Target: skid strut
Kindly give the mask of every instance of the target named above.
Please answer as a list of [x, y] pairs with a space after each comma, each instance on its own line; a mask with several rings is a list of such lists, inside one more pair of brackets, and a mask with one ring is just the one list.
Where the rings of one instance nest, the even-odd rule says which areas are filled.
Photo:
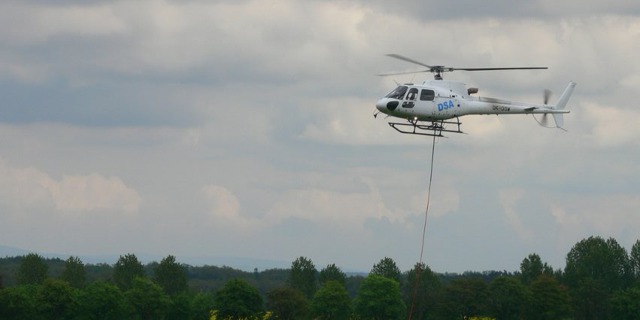
[[[465, 133], [461, 131], [461, 123], [457, 116], [455, 121], [444, 121], [446, 120], [431, 121], [430, 123], [422, 124], [418, 120], [408, 119], [409, 123], [405, 123], [389, 122], [389, 125], [397, 131], [404, 134], [414, 134], [419, 135], [432, 136], [443, 137], [443, 132], [460, 133]], [[456, 129], [449, 129], [444, 126], [447, 125], [453, 125]]]

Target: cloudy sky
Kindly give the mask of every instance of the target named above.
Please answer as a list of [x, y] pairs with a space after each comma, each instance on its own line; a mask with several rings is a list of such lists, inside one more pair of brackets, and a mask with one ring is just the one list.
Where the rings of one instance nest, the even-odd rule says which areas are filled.
[[435, 271], [517, 270], [522, 259], [534, 251], [555, 268], [563, 268], [566, 254], [576, 242], [592, 235], [612, 237], [628, 250], [640, 236], [640, 109], [636, 102], [640, 79], [640, 4], [632, 1], [529, 1], [505, 7], [505, 1], [403, 1], [150, 1], [1, 1], [0, 7], [0, 244], [35, 251], [80, 255], [141, 254], [164, 256], [173, 253], [181, 262], [193, 257], [245, 257], [292, 262], [297, 256], [308, 256], [319, 269], [332, 262], [346, 270], [367, 271], [383, 257], [392, 257], [403, 271], [419, 260], [430, 162], [431, 138], [402, 135], [392, 130], [381, 116], [374, 120], [375, 102], [401, 82], [430, 80], [431, 74], [377, 77], [380, 72], [413, 70], [415, 66], [384, 56], [395, 52], [427, 63], [457, 67], [548, 66], [550, 70], [480, 73], [451, 73], [444, 76], [481, 88], [479, 94], [538, 104], [546, 87], [554, 91], [553, 103], [570, 80], [578, 83], [565, 118], [567, 132], [542, 128], [529, 116], [474, 116], [462, 118], [464, 134], [436, 140], [433, 185], [424, 259]]

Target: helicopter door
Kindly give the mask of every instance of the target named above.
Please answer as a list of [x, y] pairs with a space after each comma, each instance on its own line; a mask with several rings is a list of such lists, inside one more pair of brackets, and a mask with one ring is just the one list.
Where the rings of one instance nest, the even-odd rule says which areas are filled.
[[415, 106], [415, 102], [417, 98], [418, 94], [418, 89], [416, 88], [410, 88], [406, 96], [405, 100], [402, 104], [403, 109], [404, 108], [412, 108]]
[[442, 96], [438, 95], [436, 99], [436, 103], [437, 109], [436, 113], [439, 117], [444, 118], [448, 118], [456, 116], [458, 112], [457, 108], [458, 104], [457, 99], [455, 95], [451, 96]]

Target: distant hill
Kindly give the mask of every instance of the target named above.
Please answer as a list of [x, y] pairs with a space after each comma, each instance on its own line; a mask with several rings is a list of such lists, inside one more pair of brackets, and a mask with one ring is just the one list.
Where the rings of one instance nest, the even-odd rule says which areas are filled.
[[[290, 268], [291, 262], [287, 261], [238, 257], [210, 256], [192, 257], [176, 256], [178, 262], [194, 266], [202, 266], [206, 265], [219, 266], [226, 266], [243, 271], [252, 272], [256, 269], [261, 270]], [[73, 254], [67, 254], [42, 252], [0, 245], [0, 257], [7, 257], [22, 256], [34, 252], [46, 258], [59, 258], [65, 260], [70, 256], [77, 256]], [[79, 255], [78, 257], [86, 264], [98, 264], [105, 263], [111, 265], [115, 264], [121, 255]], [[142, 263], [158, 262], [162, 260], [164, 256], [151, 255], [142, 253], [141, 254], [133, 252]], [[129, 253], [123, 251], [122, 255]]]

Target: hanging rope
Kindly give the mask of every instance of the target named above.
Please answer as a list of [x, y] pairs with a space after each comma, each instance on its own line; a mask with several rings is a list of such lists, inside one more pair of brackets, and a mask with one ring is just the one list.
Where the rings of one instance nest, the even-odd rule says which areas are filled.
[[427, 197], [425, 213], [423, 228], [422, 237], [421, 248], [419, 262], [416, 268], [416, 279], [414, 285], [413, 293], [412, 302], [409, 314], [407, 319], [411, 320], [416, 302], [419, 283], [423, 258], [424, 248], [426, 235], [427, 221], [430, 202], [430, 198], [432, 182], [433, 175], [434, 159], [435, 147], [436, 139], [436, 135], [434, 134], [433, 138], [431, 154], [431, 160], [429, 177]]

